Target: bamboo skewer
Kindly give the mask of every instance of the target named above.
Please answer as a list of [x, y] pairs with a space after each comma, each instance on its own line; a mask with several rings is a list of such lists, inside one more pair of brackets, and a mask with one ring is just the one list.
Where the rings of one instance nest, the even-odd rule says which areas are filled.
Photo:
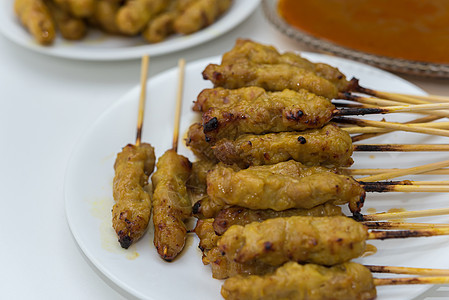
[[363, 222], [363, 225], [370, 229], [423, 229], [444, 228], [449, 228], [449, 224], [445, 224], [425, 223], [414, 223], [394, 222]]
[[417, 127], [412, 124], [406, 124], [391, 122], [374, 121], [370, 120], [365, 120], [354, 118], [340, 117], [332, 118], [334, 122], [346, 124], [353, 124], [361, 126], [370, 126], [383, 128], [387, 128], [395, 130], [427, 134], [449, 137], [449, 130], [445, 130], [441, 129], [433, 128]]
[[380, 186], [387, 185], [449, 185], [449, 181], [415, 181], [405, 180], [403, 181], [397, 181], [377, 182], [364, 182], [365, 185], [369, 184], [374, 185], [382, 185]]
[[[338, 116], [351, 115], [377, 114], [395, 113], [414, 112], [431, 111], [439, 109], [449, 109], [449, 103], [438, 103], [436, 104], [427, 104], [407, 105], [395, 106], [383, 107], [349, 108], [344, 108], [338, 109], [334, 111], [334, 115]], [[449, 112], [442, 112], [441, 116], [449, 116]], [[436, 114], [433, 111], [432, 114]]]
[[421, 166], [398, 170], [376, 175], [360, 178], [359, 181], [375, 181], [386, 180], [398, 177], [405, 175], [416, 174], [420, 174], [420, 173], [438, 169], [440, 168], [449, 166], [449, 160], [445, 160], [447, 161], [443, 161], [424, 165]]
[[[367, 108], [372, 108], [380, 106], [389, 107], [397, 106], [406, 103], [412, 106], [429, 105], [429, 104], [434, 105], [436, 110], [430, 110], [425, 112], [426, 114], [430, 114], [443, 117], [449, 117], [449, 110], [440, 110], [442, 109], [446, 109], [445, 105], [449, 103], [449, 102], [437, 103], [430, 103], [427, 101], [416, 99], [408, 101], [399, 101], [370, 97], [365, 97], [354, 95], [348, 93], [344, 93], [341, 97], [347, 100], [354, 101], [361, 103]], [[439, 108], [438, 105], [443, 105]], [[421, 111], [417, 113], [423, 113]]]
[[449, 228], [433, 228], [431, 229], [427, 229], [405, 230], [381, 231], [373, 230], [368, 233], [368, 240], [373, 239], [379, 240], [390, 239], [404, 238], [415, 237], [426, 237], [444, 235], [449, 235]]
[[183, 59], [179, 59], [178, 64], [179, 74], [178, 81], [178, 85], [176, 99], [176, 103], [175, 118], [174, 127], [173, 140], [172, 147], [175, 152], [177, 152], [178, 146], [180, 121], [181, 107], [183, 92], [184, 82], [185, 64], [185, 60]]
[[432, 102], [449, 102], [449, 97], [440, 96], [436, 95], [410, 95], [398, 93], [390, 92], [378, 91], [367, 88], [362, 87], [358, 87], [357, 90], [358, 91], [365, 94], [380, 98], [383, 98], [395, 100], [407, 103], [418, 103], [419, 100], [423, 101]]
[[140, 84], [141, 88], [139, 101], [138, 116], [137, 124], [136, 141], [134, 145], [139, 146], [141, 142], [143, 122], [144, 118], [145, 103], [146, 97], [146, 84], [148, 71], [149, 61], [149, 55], [148, 57], [147, 55], [142, 57], [141, 66], [141, 71]]
[[[341, 129], [349, 133], [349, 134], [362, 133], [385, 133], [390, 132], [392, 131], [386, 128], [382, 128], [369, 126], [366, 127], [352, 126], [350, 127], [341, 127]], [[439, 129], [449, 129], [449, 122], [433, 122], [429, 123], [414, 123], [406, 124], [412, 127], [436, 128]]]
[[[381, 174], [389, 172], [404, 170], [404, 169], [397, 168], [387, 169], [371, 169], [368, 168], [364, 169], [341, 169], [345, 174], [352, 175], [374, 175]], [[418, 174], [423, 175], [449, 175], [449, 168], [440, 168], [442, 169], [437, 169], [420, 173]], [[409, 175], [413, 175], [413, 173], [409, 173]]]
[[394, 285], [415, 284], [440, 284], [449, 283], [449, 277], [414, 277], [410, 278], [373, 278], [375, 286], [390, 285]]
[[366, 151], [373, 152], [398, 152], [396, 151], [405, 152], [431, 151], [449, 151], [449, 144], [357, 144], [353, 146], [353, 151], [366, 152]]
[[449, 276], [449, 270], [447, 269], [441, 269], [419, 268], [406, 267], [388, 266], [365, 265], [363, 265], [367, 268], [373, 273], [380, 273], [403, 274], [416, 275], [439, 276]]
[[[389, 131], [382, 133], [369, 133], [351, 137], [352, 141], [352, 142], [356, 142], [367, 139], [379, 136], [390, 132], [395, 131], [396, 130], [388, 129], [384, 129]], [[405, 124], [409, 124], [424, 123], [432, 122], [440, 119], [443, 117], [435, 116], [425, 116], [427, 117], [423, 117], [407, 122], [403, 123]]]
[[428, 217], [445, 215], [449, 214], [449, 208], [440, 208], [438, 209], [431, 209], [415, 211], [391, 212], [378, 213], [374, 214], [365, 215], [361, 215], [360, 218], [361, 221], [376, 221], [401, 219], [410, 218]]
[[449, 192], [449, 185], [389, 185], [380, 185], [376, 184], [372, 185], [366, 185], [362, 184], [366, 192], [376, 192], [380, 193], [387, 192]]

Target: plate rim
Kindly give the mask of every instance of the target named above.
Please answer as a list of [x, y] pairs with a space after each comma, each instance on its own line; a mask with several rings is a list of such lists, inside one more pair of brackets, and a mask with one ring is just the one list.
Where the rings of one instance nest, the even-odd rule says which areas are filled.
[[[28, 32], [19, 22], [13, 10], [13, 0], [5, 0], [0, 3], [0, 31], [7, 39], [24, 48], [39, 53], [50, 56], [74, 60], [91, 61], [117, 61], [130, 60], [139, 58], [143, 55], [160, 56], [176, 52], [197, 46], [219, 37], [229, 31], [238, 26], [248, 18], [256, 9], [262, 0], [234, 0], [230, 9], [215, 22], [209, 26], [199, 31], [189, 35], [176, 37], [159, 43], [152, 44], [146, 43], [140, 36], [138, 38], [142, 45], [108, 48], [75, 48], [75, 51], [71, 51], [73, 45], [82, 44], [92, 44], [92, 42], [84, 40], [74, 42], [65, 40], [58, 35], [58, 42], [70, 45], [61, 47], [56, 45], [44, 46], [39, 45]], [[117, 37], [111, 36], [115, 40], [126, 39], [126, 37]], [[137, 39], [137, 37], [131, 37], [128, 39]], [[102, 33], [103, 37], [109, 35]]]

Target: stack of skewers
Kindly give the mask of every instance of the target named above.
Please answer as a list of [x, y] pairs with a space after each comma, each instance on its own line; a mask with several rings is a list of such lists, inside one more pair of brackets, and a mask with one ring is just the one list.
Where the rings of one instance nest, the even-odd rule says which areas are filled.
[[[185, 222], [192, 213], [199, 219], [194, 230], [200, 239], [200, 248], [203, 252], [203, 263], [211, 266], [213, 278], [226, 279], [221, 294], [227, 299], [375, 299], [377, 285], [408, 283], [436, 283], [449, 282], [447, 277], [421, 277], [398, 279], [373, 279], [371, 272], [386, 272], [406, 274], [449, 275], [449, 271], [363, 266], [350, 261], [366, 252], [366, 240], [444, 235], [449, 234], [449, 224], [427, 224], [384, 221], [391, 219], [447, 214], [448, 210], [441, 210], [361, 215], [361, 210], [367, 198], [366, 192], [449, 192], [449, 184], [443, 181], [420, 182], [407, 180], [392, 182], [383, 181], [407, 175], [423, 173], [446, 174], [449, 160], [405, 169], [361, 170], [350, 169], [353, 151], [449, 151], [449, 145], [364, 145], [352, 143], [397, 130], [449, 136], [446, 122], [430, 122], [449, 116], [448, 103], [429, 103], [429, 99], [378, 92], [360, 86], [356, 79], [349, 80], [337, 69], [321, 63], [312, 63], [293, 53], [278, 54], [275, 48], [240, 39], [234, 48], [223, 56], [221, 65], [208, 65], [202, 76], [213, 82], [214, 88], [200, 92], [193, 109], [201, 114], [201, 122], [189, 127], [186, 143], [198, 159], [192, 164], [184, 157], [176, 153], [178, 134], [174, 138], [173, 149], [168, 151], [159, 159], [153, 181], [155, 246], [162, 259], [171, 261], [182, 251], [188, 231]], [[374, 121], [347, 116], [397, 112], [421, 113], [427, 115], [406, 124]], [[132, 236], [116, 229], [121, 245], [124, 236]], [[140, 186], [145, 186], [148, 173], [144, 170]], [[351, 175], [373, 175], [356, 180]], [[130, 218], [124, 218], [124, 224], [134, 224]], [[341, 208], [348, 203], [349, 213]]]

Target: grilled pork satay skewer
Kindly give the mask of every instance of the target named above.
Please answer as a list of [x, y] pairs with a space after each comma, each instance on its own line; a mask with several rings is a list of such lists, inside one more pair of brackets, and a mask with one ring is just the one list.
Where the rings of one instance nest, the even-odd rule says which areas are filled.
[[142, 57], [141, 84], [141, 91], [139, 105], [137, 128], [136, 141], [135, 145], [129, 144], [118, 154], [114, 165], [115, 175], [113, 182], [113, 194], [115, 203], [112, 209], [112, 225], [118, 236], [120, 245], [125, 249], [142, 237], [148, 225], [151, 213], [151, 202], [150, 195], [147, 191], [148, 178], [153, 171], [155, 162], [154, 148], [149, 144], [145, 143], [141, 143], [146, 87], [146, 79], [148, 71], [149, 56]]
[[350, 218], [344, 216], [318, 217], [293, 216], [284, 218], [276, 218], [248, 224], [244, 226], [236, 225], [231, 226], [222, 236], [218, 243], [219, 249], [229, 258], [241, 263], [259, 261], [274, 266], [279, 266], [289, 261], [295, 261], [305, 263], [314, 263], [328, 266], [346, 262], [363, 254], [366, 247], [366, 241], [370, 239], [384, 239], [414, 237], [423, 237], [449, 234], [449, 228], [438, 228], [418, 230], [369, 231], [364, 225]]
[[243, 169], [249, 166], [272, 164], [293, 159], [299, 162], [310, 165], [319, 165], [343, 167], [353, 165], [352, 155], [353, 151], [399, 151], [403, 152], [420, 151], [449, 151], [449, 145], [433, 145], [381, 144], [363, 144], [353, 145], [348, 133], [331, 122], [320, 129], [311, 129], [299, 132], [295, 131], [257, 135], [251, 134], [245, 134], [238, 137], [234, 140], [225, 138], [218, 140], [213, 147], [206, 140], [200, 124], [196, 123], [190, 126], [187, 136], [186, 144], [197, 156], [207, 160], [214, 161], [219, 160], [227, 164], [236, 164]]
[[[220, 237], [215, 231], [214, 226], [217, 220], [211, 219], [198, 220], [194, 231], [200, 239], [199, 247], [203, 253], [203, 264], [211, 266], [212, 274], [213, 278], [220, 279], [225, 279], [239, 274], [254, 275], [261, 275], [272, 272], [274, 271], [276, 267], [258, 261], [254, 261], [249, 263], [241, 263], [237, 262], [223, 254], [217, 246]], [[437, 275], [441, 276], [445, 274], [443, 270], [428, 269], [424, 270], [413, 268], [394, 268], [383, 267], [383, 269], [377, 268], [379, 270], [394, 272], [401, 270], [408, 274], [431, 275]], [[429, 227], [421, 227], [424, 228], [431, 228]], [[262, 222], [260, 220], [255, 222]]]
[[181, 155], [177, 154], [180, 114], [185, 61], [182, 58], [179, 62], [179, 68], [180, 72], [177, 98], [176, 113], [172, 148], [164, 153], [159, 159], [157, 163], [157, 170], [152, 177], [154, 191], [153, 202], [154, 244], [161, 258], [167, 261], [171, 261], [184, 249], [187, 231], [184, 221], [191, 216], [191, 202], [186, 187], [186, 183], [191, 174], [191, 164], [187, 158]]
[[[329, 100], [315, 95], [305, 90], [294, 91], [290, 90], [285, 90], [281, 92], [266, 92], [253, 99], [243, 99], [231, 105], [222, 107], [213, 107], [203, 114], [202, 119], [204, 132], [208, 140], [214, 142], [221, 138], [235, 138], [241, 134], [250, 133], [258, 134], [271, 132], [294, 131], [317, 128], [321, 128], [334, 117], [352, 115], [419, 111], [429, 109], [434, 109], [436, 105], [449, 108], [449, 104], [430, 104], [410, 106], [398, 106], [383, 108], [347, 108], [337, 109]], [[436, 129], [425, 129], [431, 133], [438, 133], [445, 132], [448, 137], [449, 132]], [[421, 132], [422, 128], [415, 125], [403, 125], [407, 128], [413, 126], [414, 132]]]
[[293, 53], [286, 53], [281, 55], [275, 48], [256, 43], [249, 40], [245, 40], [239, 39], [232, 50], [224, 54], [220, 65], [210, 64], [203, 72], [203, 77], [213, 82], [215, 87], [221, 87], [233, 89], [248, 86], [259, 86], [267, 90], [276, 91], [281, 91], [285, 89], [306, 89], [318, 95], [324, 96], [331, 99], [336, 97], [338, 92], [354, 90], [356, 82], [351, 81], [347, 81], [345, 76], [335, 68], [325, 64], [314, 64], [298, 55]]
[[293, 262], [289, 262], [272, 273], [261, 276], [256, 275], [246, 276], [239, 275], [228, 279], [224, 282], [221, 291], [222, 296], [227, 300], [259, 300], [284, 298], [301, 300], [310, 299], [334, 299], [357, 300], [371, 300], [377, 297], [376, 286], [406, 284], [440, 284], [449, 282], [449, 277], [429, 277], [395, 278], [373, 278], [370, 270], [362, 265], [351, 262], [331, 267], [330, 268], [322, 266], [310, 264], [303, 265]]
[[[278, 211], [293, 208], [302, 208], [309, 209], [320, 204], [328, 203], [339, 204], [349, 203], [350, 210], [354, 213], [359, 212], [364, 203], [365, 195], [365, 190], [373, 191], [392, 190], [408, 190], [419, 191], [420, 189], [413, 186], [401, 185], [380, 184], [374, 189], [372, 183], [363, 184], [375, 177], [363, 177], [359, 182], [350, 177], [338, 174], [338, 169], [330, 169], [323, 167], [307, 167], [298, 162], [288, 161], [272, 165], [251, 167], [247, 169], [237, 170], [232, 167], [219, 164], [207, 174], [207, 193], [209, 197], [206, 209], [215, 212], [227, 206], [236, 205], [254, 209], [272, 209]], [[379, 180], [397, 177], [410, 173], [417, 173], [435, 169], [449, 165], [449, 161], [443, 161], [384, 174], [376, 175]], [[194, 211], [201, 211], [204, 200], [196, 203], [194, 207]], [[432, 191], [447, 187], [431, 186], [421, 190]]]
[[221, 207], [232, 205], [237, 205], [253, 209], [272, 209], [278, 211], [294, 208], [308, 209], [324, 203], [339, 204], [349, 203], [349, 207], [352, 212], [358, 212], [363, 205], [365, 197], [365, 191], [359, 183], [349, 176], [336, 174], [334, 170], [321, 167], [306, 167], [300, 163], [293, 161], [288, 161], [272, 165], [251, 167], [247, 169], [237, 171], [220, 163], [212, 170], [207, 173], [207, 192], [211, 200], [216, 206]]

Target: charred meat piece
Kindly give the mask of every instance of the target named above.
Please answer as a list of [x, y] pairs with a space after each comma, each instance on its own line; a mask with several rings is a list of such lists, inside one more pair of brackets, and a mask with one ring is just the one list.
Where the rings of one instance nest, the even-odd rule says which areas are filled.
[[357, 300], [371, 300], [376, 298], [376, 290], [371, 272], [364, 266], [356, 263], [350, 262], [334, 266], [330, 268], [312, 264], [301, 265], [294, 262], [290, 262], [277, 269], [274, 273], [263, 276], [236, 276], [225, 281], [221, 291], [223, 298], [229, 300], [253, 300], [284, 299], [307, 300], [329, 300], [334, 299]]
[[352, 219], [345, 216], [319, 217], [301, 216], [294, 216], [290, 217], [269, 219], [262, 222], [254, 222], [244, 226], [236, 225], [232, 226], [223, 234], [218, 242], [218, 247], [228, 258], [240, 263], [247, 263], [253, 261], [257, 261], [274, 266], [279, 266], [289, 261], [305, 263], [312, 263], [329, 266], [347, 262], [360, 256], [365, 250], [368, 231], [365, 226]]
[[217, 162], [217, 160], [214, 154], [210, 143], [206, 141], [205, 135], [203, 131], [203, 127], [201, 123], [193, 123], [189, 128], [187, 134], [186, 142], [186, 146], [190, 148], [195, 155], [199, 158], [203, 160], [207, 160]]
[[224, 138], [235, 139], [240, 135], [249, 133], [258, 134], [288, 131], [299, 131], [309, 129], [320, 128], [330, 121], [334, 115], [335, 107], [328, 99], [316, 95], [304, 90], [295, 91], [289, 90], [285, 90], [281, 92], [266, 92], [251, 100], [243, 100], [233, 105], [222, 108], [213, 107], [203, 114], [202, 119], [203, 128], [207, 141], [214, 143], [218, 140]]
[[117, 157], [114, 165], [115, 175], [113, 182], [113, 195], [115, 202], [112, 211], [112, 221], [113, 227], [119, 238], [120, 245], [124, 248], [128, 248], [131, 244], [139, 239], [144, 233], [148, 225], [151, 213], [151, 200], [150, 195], [146, 190], [149, 176], [153, 171], [155, 163], [155, 158], [154, 149], [148, 144], [143, 144], [136, 146], [130, 144], [124, 147]]
[[159, 159], [157, 163], [157, 170], [152, 177], [152, 181], [154, 190], [153, 201], [154, 244], [159, 254], [164, 260], [169, 261], [173, 260], [184, 248], [187, 231], [185, 223], [186, 219], [191, 216], [192, 206], [187, 190], [186, 183], [191, 174], [191, 164], [187, 158], [178, 154], [172, 149], [165, 152]]

